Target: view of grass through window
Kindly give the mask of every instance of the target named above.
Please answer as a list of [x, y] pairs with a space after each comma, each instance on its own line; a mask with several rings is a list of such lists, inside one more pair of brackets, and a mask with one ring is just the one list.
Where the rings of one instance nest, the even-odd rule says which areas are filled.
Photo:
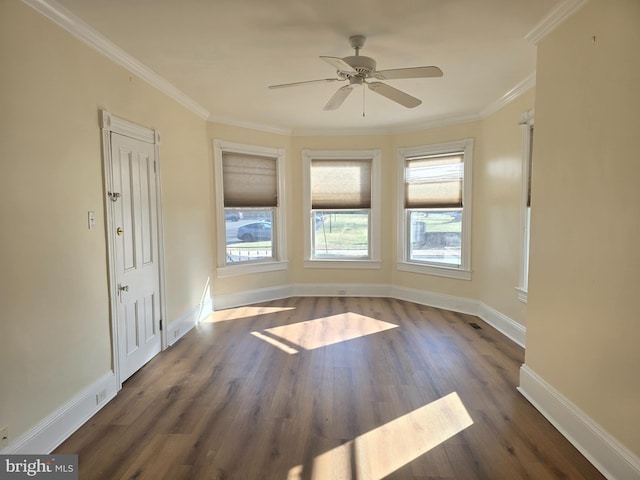
[[462, 209], [442, 210], [422, 209], [420, 210], [409, 210], [410, 220], [409, 244], [411, 260], [432, 263], [442, 263], [460, 267], [461, 262], [462, 230]]
[[314, 211], [313, 216], [315, 228], [314, 233], [312, 257], [317, 259], [340, 258], [367, 258], [369, 254], [369, 210], [358, 210], [340, 211], [330, 210], [328, 211]]

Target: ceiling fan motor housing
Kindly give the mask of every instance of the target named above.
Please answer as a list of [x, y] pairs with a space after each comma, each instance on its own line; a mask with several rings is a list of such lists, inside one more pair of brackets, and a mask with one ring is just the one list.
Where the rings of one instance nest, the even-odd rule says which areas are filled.
[[376, 62], [373, 58], [365, 56], [356, 55], [352, 56], [344, 57], [342, 60], [348, 64], [357, 71], [359, 76], [360, 75], [366, 78], [370, 78], [376, 70]]

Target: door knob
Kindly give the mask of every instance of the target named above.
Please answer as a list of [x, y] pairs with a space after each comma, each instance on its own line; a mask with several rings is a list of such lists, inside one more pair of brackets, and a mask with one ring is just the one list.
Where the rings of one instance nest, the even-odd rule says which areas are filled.
[[116, 232], [117, 235], [120, 236], [123, 234], [123, 228], [121, 227], [117, 227]]
[[128, 292], [129, 288], [128, 285], [119, 285], [118, 288], [119, 290], [124, 292]]

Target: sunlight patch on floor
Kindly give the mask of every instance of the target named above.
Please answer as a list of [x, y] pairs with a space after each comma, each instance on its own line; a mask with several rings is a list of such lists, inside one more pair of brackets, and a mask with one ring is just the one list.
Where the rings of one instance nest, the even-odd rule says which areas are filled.
[[[398, 327], [398, 325], [351, 312], [316, 319], [267, 329], [252, 334], [289, 353], [298, 353], [290, 351], [298, 349], [311, 350], [381, 332]], [[282, 348], [283, 344], [288, 348]]]
[[289, 354], [295, 354], [300, 351], [275, 338], [273, 338], [260, 332], [255, 331], [251, 333], [252, 335], [280, 349]]
[[245, 306], [247, 307], [242, 307], [216, 311], [211, 314], [207, 318], [203, 319], [201, 323], [215, 323], [253, 317], [261, 315], [284, 312], [287, 311], [295, 310], [295, 307], [281, 307]]
[[[472, 420], [457, 393], [454, 392], [444, 397], [355, 438], [315, 458], [313, 462], [311, 476], [311, 480], [340, 479], [363, 479], [380, 480], [414, 460], [473, 424]], [[299, 464], [288, 472], [287, 480], [299, 480], [303, 478], [304, 468]]]

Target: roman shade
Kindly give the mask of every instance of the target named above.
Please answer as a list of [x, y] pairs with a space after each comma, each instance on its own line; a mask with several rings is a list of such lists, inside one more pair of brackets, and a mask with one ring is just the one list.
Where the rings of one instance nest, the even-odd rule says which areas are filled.
[[406, 158], [405, 181], [405, 208], [461, 208], [463, 204], [462, 190], [463, 184], [463, 167], [464, 155], [461, 151], [443, 155], [425, 156]]
[[276, 207], [278, 203], [277, 180], [277, 159], [275, 158], [227, 152], [223, 152], [222, 157], [224, 208], [253, 207]]
[[331, 209], [367, 209], [371, 207], [371, 182], [372, 160], [368, 159], [329, 160], [319, 159], [311, 160], [311, 191], [312, 209], [316, 210]]

